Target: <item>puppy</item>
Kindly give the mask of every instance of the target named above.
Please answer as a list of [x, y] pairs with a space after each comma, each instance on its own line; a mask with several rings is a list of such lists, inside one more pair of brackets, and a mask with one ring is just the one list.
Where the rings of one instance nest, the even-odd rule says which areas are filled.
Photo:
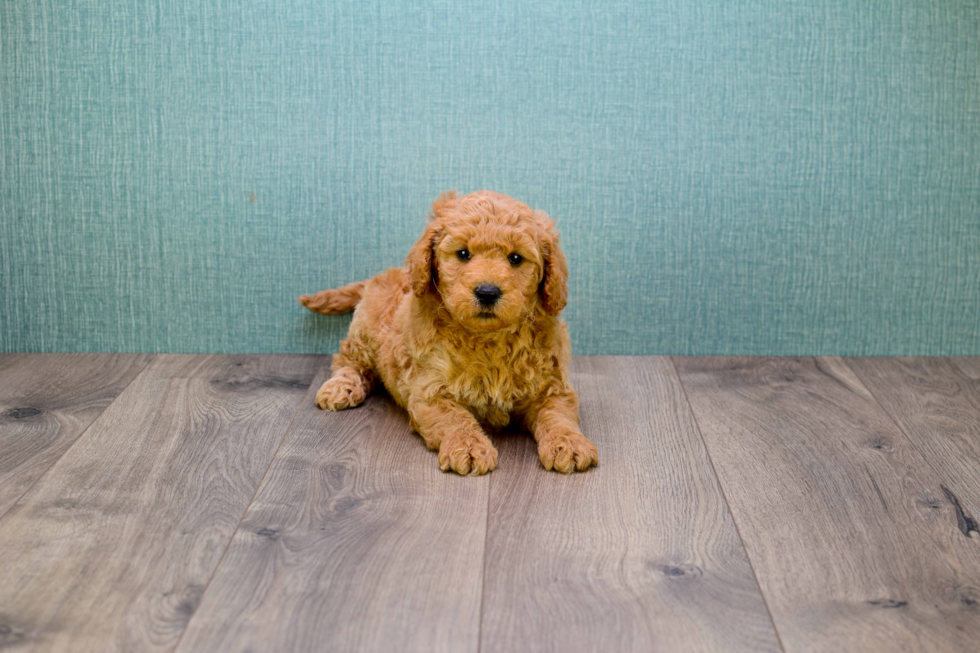
[[544, 469], [568, 473], [585, 470], [599, 461], [596, 447], [579, 431], [578, 398], [569, 382], [570, 342], [566, 327], [557, 317], [567, 302], [567, 267], [554, 224], [547, 215], [507, 196], [489, 190], [458, 197], [451, 191], [435, 200], [425, 232], [409, 252], [403, 269], [391, 269], [369, 280], [298, 298], [309, 310], [327, 315], [355, 311], [348, 335], [331, 364], [332, 376], [318, 391], [315, 402], [321, 409], [340, 410], [361, 404], [379, 381], [409, 414], [412, 427], [437, 454], [440, 467], [464, 475], [481, 475], [494, 469], [499, 456], [484, 429], [500, 429], [513, 421], [527, 428], [535, 437]]

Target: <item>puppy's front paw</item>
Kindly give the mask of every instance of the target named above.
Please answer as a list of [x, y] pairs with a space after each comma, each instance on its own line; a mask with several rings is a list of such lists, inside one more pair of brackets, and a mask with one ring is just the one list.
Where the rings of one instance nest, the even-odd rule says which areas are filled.
[[573, 431], [562, 433], [549, 434], [541, 439], [538, 444], [539, 457], [545, 469], [558, 471], [567, 474], [577, 470], [584, 471], [594, 464], [598, 464], [598, 453], [595, 445], [581, 434]]
[[442, 440], [439, 449], [438, 459], [440, 467], [444, 471], [452, 470], [462, 475], [481, 475], [493, 470], [497, 466], [498, 453], [488, 438], [484, 435], [478, 436], [469, 436], [449, 437]]
[[316, 404], [319, 408], [334, 411], [338, 411], [361, 404], [365, 399], [367, 394], [363, 384], [343, 376], [336, 376], [331, 378], [321, 386], [316, 395]]

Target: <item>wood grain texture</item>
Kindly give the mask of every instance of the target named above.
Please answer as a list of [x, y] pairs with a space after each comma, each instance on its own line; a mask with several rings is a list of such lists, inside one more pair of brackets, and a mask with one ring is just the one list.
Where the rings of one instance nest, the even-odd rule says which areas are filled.
[[956, 357], [948, 359], [962, 374], [962, 378], [966, 379], [971, 387], [976, 393], [980, 393], [980, 356], [974, 356], [970, 357]]
[[583, 432], [595, 442], [601, 454], [598, 468], [568, 477], [542, 470], [532, 438], [523, 434], [498, 439], [500, 454], [499, 468], [492, 472], [481, 651], [778, 651], [777, 637], [670, 362], [664, 358], [580, 358], [574, 360], [572, 381], [580, 396]]
[[980, 515], [980, 384], [970, 377], [970, 359], [960, 361], [966, 372], [952, 360], [944, 358], [860, 358], [846, 361], [907, 436], [923, 454], [941, 477], [943, 494], [957, 512], [957, 524], [965, 536], [970, 537], [980, 533], [976, 520]]
[[941, 491], [944, 480], [887, 415], [841, 359], [676, 358], [675, 363], [786, 651], [974, 651], [980, 634], [980, 544], [959, 532], [955, 509]]
[[0, 520], [21, 496], [53, 465], [87, 428], [152, 359], [150, 354], [0, 354]]
[[[477, 651], [480, 603], [489, 477], [467, 478], [440, 471], [435, 457], [409, 429], [408, 416], [387, 397], [375, 395], [359, 407], [334, 414], [316, 409], [311, 395], [303, 405], [180, 644], [178, 651], [450, 651]], [[315, 389], [330, 376], [325, 364], [312, 385]]]
[[67, 453], [0, 521], [0, 634], [0, 643], [19, 651], [138, 651], [171, 650], [182, 632], [309, 385], [321, 358], [308, 356], [170, 356], [158, 356], [101, 415]]
[[970, 380], [971, 386], [980, 391], [980, 356], [966, 356], [962, 357], [955, 357], [948, 360], [955, 366]]

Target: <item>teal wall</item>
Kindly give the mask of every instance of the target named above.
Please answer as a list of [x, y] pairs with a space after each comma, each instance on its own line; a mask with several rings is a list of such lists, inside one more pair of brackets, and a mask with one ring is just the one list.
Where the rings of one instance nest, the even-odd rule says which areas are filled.
[[4, 0], [0, 10], [0, 350], [9, 351], [333, 352], [350, 318], [313, 316], [294, 302], [297, 295], [361, 279], [400, 263], [422, 228], [427, 205], [441, 190], [491, 188], [517, 197], [557, 218], [572, 271], [567, 317], [576, 353], [827, 354], [980, 354], [980, 6], [975, 0], [807, 1], [755, 0], [412, 2], [405, 0], [364, 1]]

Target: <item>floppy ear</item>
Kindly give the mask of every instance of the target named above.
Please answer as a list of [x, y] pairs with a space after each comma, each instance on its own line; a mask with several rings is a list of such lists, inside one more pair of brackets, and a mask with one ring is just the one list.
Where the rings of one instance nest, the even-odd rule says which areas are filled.
[[561, 312], [567, 303], [567, 286], [568, 270], [566, 260], [558, 245], [558, 234], [554, 227], [554, 223], [550, 221], [542, 250], [544, 260], [543, 267], [543, 278], [539, 287], [543, 307], [547, 313], [554, 316]]
[[430, 222], [421, 237], [411, 249], [406, 259], [406, 266], [413, 292], [418, 297], [423, 297], [434, 280], [437, 284], [434, 256], [434, 249], [438, 235], [438, 231], [434, 222]]
[[424, 296], [433, 281], [438, 282], [434, 256], [434, 249], [441, 234], [441, 230], [437, 227], [437, 223], [456, 202], [456, 194], [454, 189], [443, 193], [435, 200], [431, 208], [430, 221], [421, 237], [411, 249], [406, 259], [406, 265], [414, 294], [418, 297]]

